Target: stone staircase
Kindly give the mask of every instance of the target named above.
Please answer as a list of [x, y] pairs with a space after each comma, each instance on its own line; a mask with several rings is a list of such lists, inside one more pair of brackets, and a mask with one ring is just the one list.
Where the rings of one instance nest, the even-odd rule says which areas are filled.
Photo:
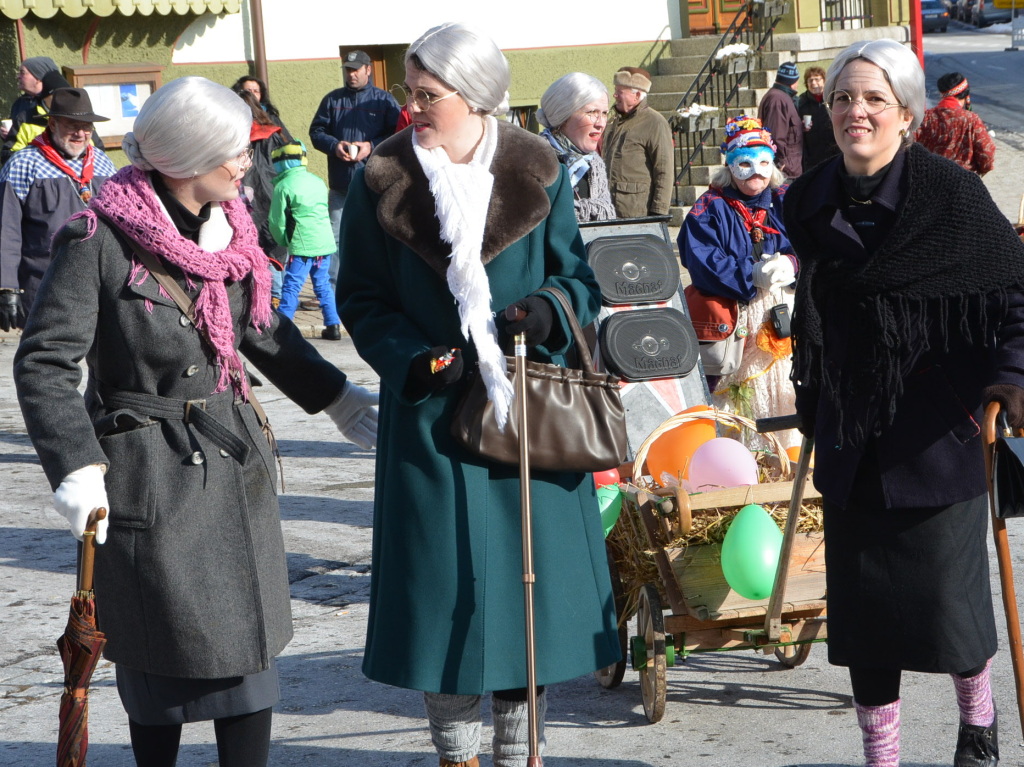
[[[676, 190], [676, 198], [681, 205], [672, 208], [673, 225], [677, 225], [693, 203], [707, 188], [712, 168], [722, 164], [722, 155], [717, 146], [724, 141], [724, 124], [727, 119], [742, 114], [756, 114], [759, 101], [774, 81], [775, 73], [781, 63], [794, 58], [793, 51], [762, 52], [752, 63], [749, 76], [728, 107], [720, 114], [719, 126], [691, 169], [689, 183], [682, 183]], [[669, 55], [658, 59], [656, 66], [656, 73], [652, 73], [652, 88], [648, 98], [649, 105], [660, 112], [671, 122], [680, 101], [721, 39], [716, 36], [699, 36], [670, 41]], [[677, 164], [682, 161], [677, 151]]]

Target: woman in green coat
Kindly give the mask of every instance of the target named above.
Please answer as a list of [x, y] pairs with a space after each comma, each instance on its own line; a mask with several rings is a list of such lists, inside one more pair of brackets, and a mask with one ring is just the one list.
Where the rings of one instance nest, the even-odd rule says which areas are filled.
[[[380, 145], [350, 187], [343, 218], [338, 299], [341, 317], [362, 356], [381, 376], [371, 605], [363, 672], [376, 681], [424, 691], [432, 739], [443, 764], [477, 764], [480, 694], [493, 692], [494, 762], [498, 767], [525, 766], [528, 743], [518, 468], [488, 462], [458, 446], [449, 433], [453, 412], [466, 386], [465, 372], [478, 367], [497, 411], [507, 414], [513, 394], [503, 371], [502, 348], [513, 334], [525, 332], [534, 359], [561, 362], [572, 338], [559, 308], [536, 292], [546, 286], [563, 290], [583, 324], [592, 321], [599, 307], [599, 289], [584, 256], [567, 175], [542, 139], [492, 117], [506, 108], [509, 66], [494, 42], [463, 25], [446, 24], [427, 31], [407, 52], [405, 86], [412, 125]], [[576, 677], [616, 662], [620, 652], [594, 484], [589, 475], [535, 471], [531, 482], [534, 517], [537, 679], [540, 686]], [[515, 303], [527, 318], [505, 325], [503, 310]]]

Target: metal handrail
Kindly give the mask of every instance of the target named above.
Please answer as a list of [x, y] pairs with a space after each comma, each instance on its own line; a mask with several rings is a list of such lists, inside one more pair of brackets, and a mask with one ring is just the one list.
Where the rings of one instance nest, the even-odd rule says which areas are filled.
[[[695, 104], [718, 107], [722, 111], [728, 109], [748, 79], [753, 56], [774, 49], [774, 30], [787, 11], [788, 6], [780, 2], [756, 2], [752, 0], [739, 10], [678, 104], [676, 110]], [[680, 120], [673, 121], [674, 142], [679, 160], [675, 182], [674, 202], [679, 205], [679, 187], [685, 183], [689, 184], [695, 159], [701, 154], [718, 127], [716, 121], [709, 120], [707, 126], [696, 131], [684, 130]], [[746, 67], [732, 74], [721, 71], [717, 54], [725, 46], [741, 42], [746, 43], [752, 52], [746, 61]]]

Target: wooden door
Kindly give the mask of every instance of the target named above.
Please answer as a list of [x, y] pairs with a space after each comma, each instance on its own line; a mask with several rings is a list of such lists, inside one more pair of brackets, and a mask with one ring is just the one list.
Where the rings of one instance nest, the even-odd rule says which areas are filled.
[[689, 0], [688, 6], [689, 16], [689, 26], [691, 35], [708, 35], [713, 34], [720, 35], [726, 30], [739, 11], [746, 7], [747, 3], [742, 0]]

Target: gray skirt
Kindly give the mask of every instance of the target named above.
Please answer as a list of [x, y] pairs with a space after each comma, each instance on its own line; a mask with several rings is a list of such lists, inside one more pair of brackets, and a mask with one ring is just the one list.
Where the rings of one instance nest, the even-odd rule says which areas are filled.
[[151, 674], [116, 664], [117, 689], [126, 712], [131, 720], [142, 725], [169, 725], [225, 718], [257, 712], [273, 706], [280, 700], [277, 664], [272, 660], [268, 670], [251, 675], [220, 679], [196, 679], [169, 677]]
[[851, 499], [845, 509], [827, 501], [824, 505], [829, 659], [831, 664], [863, 668], [959, 673], [981, 666], [996, 653], [997, 639], [991, 592], [987, 542], [989, 514], [985, 495], [945, 507], [897, 509]]

